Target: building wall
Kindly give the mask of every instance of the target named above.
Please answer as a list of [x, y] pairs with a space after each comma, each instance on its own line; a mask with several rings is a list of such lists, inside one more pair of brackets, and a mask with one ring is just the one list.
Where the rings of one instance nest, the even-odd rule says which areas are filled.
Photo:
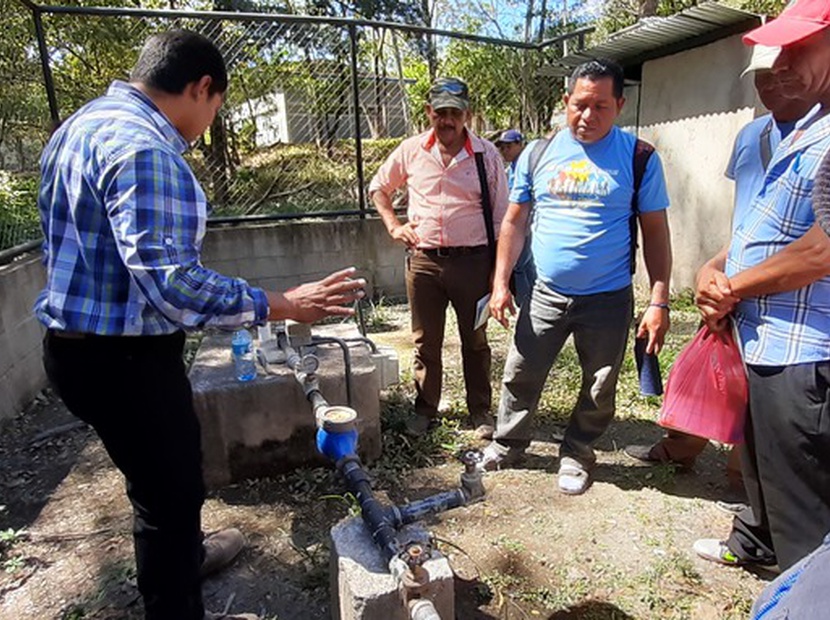
[[0, 421], [12, 417], [23, 409], [47, 383], [41, 359], [41, 343], [43, 329], [32, 313], [32, 306], [45, 281], [45, 273], [40, 260], [41, 256], [37, 255], [0, 267]]
[[[719, 250], [729, 239], [733, 194], [732, 183], [723, 175], [735, 136], [742, 126], [764, 111], [757, 99], [751, 77], [739, 78], [749, 59], [749, 48], [742, 44], [739, 36], [733, 36], [708, 45], [647, 62], [643, 66], [639, 114], [639, 136], [656, 146], [663, 162], [672, 206], [669, 213], [674, 253], [673, 290], [694, 286], [694, 277], [699, 266]], [[645, 270], [639, 269], [640, 277], [645, 277]]]

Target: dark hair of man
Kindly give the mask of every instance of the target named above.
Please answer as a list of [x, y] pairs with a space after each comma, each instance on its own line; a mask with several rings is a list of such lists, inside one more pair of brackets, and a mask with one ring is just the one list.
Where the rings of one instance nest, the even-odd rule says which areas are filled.
[[181, 94], [187, 85], [198, 81], [206, 75], [212, 78], [209, 94], [224, 93], [228, 83], [226, 67], [220, 51], [209, 39], [197, 33], [181, 29], [177, 29], [154, 35], [148, 38], [130, 75], [130, 80], [169, 94]]
[[604, 78], [611, 78], [613, 81], [613, 93], [616, 99], [623, 97], [624, 77], [624, 73], [622, 67], [614, 61], [606, 59], [595, 59], [581, 64], [576, 67], [569, 78], [568, 87], [568, 93], [573, 94], [577, 80], [583, 78], [594, 82]]

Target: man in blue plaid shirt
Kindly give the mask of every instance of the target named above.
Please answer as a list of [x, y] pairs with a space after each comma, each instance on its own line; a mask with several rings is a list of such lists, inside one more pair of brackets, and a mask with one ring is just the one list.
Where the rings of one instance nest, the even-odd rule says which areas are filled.
[[232, 559], [242, 546], [241, 534], [234, 530], [202, 541], [200, 512], [204, 497], [199, 426], [183, 361], [184, 329], [249, 326], [287, 318], [309, 323], [331, 314], [349, 315], [352, 310], [343, 306], [363, 296], [364, 281], [349, 279], [355, 270], [347, 269], [283, 293], [262, 291], [237, 278], [226, 277], [202, 266], [200, 256], [207, 210], [205, 195], [182, 155], [213, 121], [222, 104], [228, 77], [220, 52], [206, 37], [179, 29], [151, 37], [145, 44], [128, 83], [115, 81], [106, 95], [83, 106], [54, 133], [41, 158], [42, 176], [38, 202], [42, 220], [47, 283], [35, 305], [35, 312], [47, 329], [44, 344], [44, 361], [49, 379], [72, 413], [94, 427], [114, 462], [124, 475], [133, 509], [137, 580], [148, 620], [201, 620], [209, 618], [255, 618], [250, 614], [229, 616], [204, 612], [199, 578]]
[[695, 542], [695, 552], [707, 559], [727, 564], [766, 563], [788, 569], [818, 546], [830, 529], [830, 242], [815, 222], [811, 194], [819, 164], [830, 147], [830, 4], [823, 0], [796, 0], [776, 19], [745, 35], [744, 42], [783, 48], [772, 66], [772, 75], [781, 81], [783, 95], [817, 103], [773, 153], [760, 190], [735, 224], [728, 254], [711, 260], [699, 271], [697, 302], [709, 327], [723, 330], [727, 314], [733, 314], [746, 362], [749, 384], [749, 413], [745, 429], [746, 445], [741, 466], [750, 507], [735, 517], [729, 540], [705, 539]]

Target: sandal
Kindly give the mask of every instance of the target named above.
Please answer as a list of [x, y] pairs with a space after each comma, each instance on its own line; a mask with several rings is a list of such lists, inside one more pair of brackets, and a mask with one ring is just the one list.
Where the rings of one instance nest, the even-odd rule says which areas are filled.
[[558, 486], [561, 493], [569, 495], [578, 495], [584, 493], [590, 485], [590, 476], [588, 471], [579, 462], [572, 458], [568, 457], [561, 457], [558, 475]]

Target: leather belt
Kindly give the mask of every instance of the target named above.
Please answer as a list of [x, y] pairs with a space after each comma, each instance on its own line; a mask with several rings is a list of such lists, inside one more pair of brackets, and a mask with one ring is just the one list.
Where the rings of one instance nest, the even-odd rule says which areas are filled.
[[419, 249], [419, 251], [428, 256], [444, 258], [479, 254], [488, 251], [488, 245], [479, 245], [477, 246], [450, 246], [434, 248]]
[[52, 336], [63, 339], [69, 339], [76, 340], [85, 339], [93, 336], [94, 334], [67, 331], [51, 329], [49, 331]]

